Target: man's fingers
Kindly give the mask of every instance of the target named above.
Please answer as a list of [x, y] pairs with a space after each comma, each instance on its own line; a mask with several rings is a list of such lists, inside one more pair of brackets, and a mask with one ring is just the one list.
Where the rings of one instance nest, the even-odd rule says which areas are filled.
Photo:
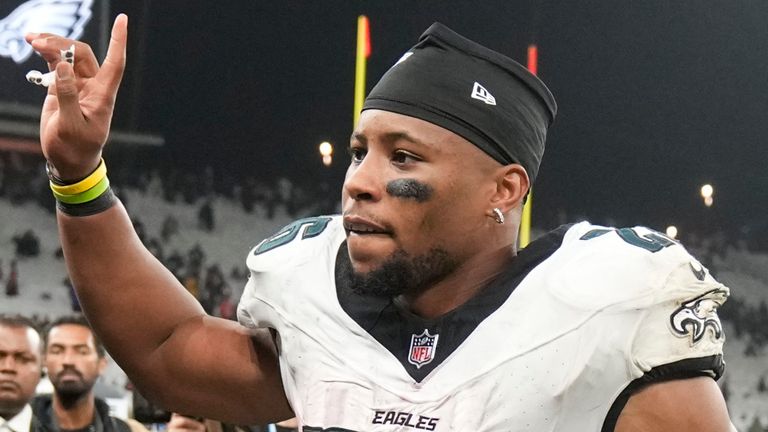
[[110, 42], [106, 57], [101, 69], [97, 74], [96, 79], [107, 86], [107, 87], [116, 91], [119, 86], [124, 71], [126, 58], [127, 30], [128, 17], [124, 14], [120, 14], [116, 19], [113, 26]]
[[[93, 51], [89, 45], [82, 42], [76, 41], [74, 42], [75, 48], [75, 53], [74, 66], [76, 74], [81, 77], [94, 77], [98, 72], [99, 68], [98, 61]], [[68, 45], [61, 50], [69, 48]]]
[[57, 63], [61, 59], [61, 55], [59, 50], [55, 49], [54, 44], [50, 44], [47, 38], [42, 38], [40, 39], [36, 39], [31, 42], [33, 49], [38, 52], [41, 56], [49, 65], [49, 68], [52, 63]]
[[57, 65], [61, 60], [61, 51], [68, 49], [71, 45], [75, 44], [75, 71], [79, 76], [89, 78], [95, 76], [98, 71], [99, 67], [97, 60], [90, 46], [85, 43], [43, 33], [33, 38], [27, 37], [33, 47], [43, 58], [48, 64], [49, 70], [55, 70]]
[[[46, 96], [45, 102], [43, 106], [43, 113], [54, 112], [58, 111], [59, 107], [57, 95], [56, 96], [55, 92]], [[56, 88], [55, 84], [54, 86], [49, 86]]]
[[70, 127], [75, 128], [83, 122], [83, 115], [80, 107], [78, 90], [76, 85], [76, 81], [72, 65], [66, 62], [60, 62], [56, 68], [56, 87], [55, 91], [59, 107], [59, 114], [62, 124], [66, 124]]
[[31, 42], [31, 39], [45, 38], [56, 37], [62, 37], [58, 35], [57, 34], [44, 32], [45, 33], [29, 33], [25, 36], [25, 40], [26, 38], [28, 42]]

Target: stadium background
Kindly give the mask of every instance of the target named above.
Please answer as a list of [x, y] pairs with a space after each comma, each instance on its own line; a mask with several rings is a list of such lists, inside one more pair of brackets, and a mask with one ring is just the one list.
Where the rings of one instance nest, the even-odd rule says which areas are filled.
[[[560, 107], [537, 184], [533, 212], [535, 234], [583, 218], [610, 225], [647, 225], [662, 231], [670, 224], [679, 227], [679, 238], [733, 289], [733, 298], [723, 313], [728, 334], [726, 389], [734, 420], [742, 431], [752, 427], [756, 418], [768, 427], [768, 337], [764, 323], [768, 315], [768, 198], [768, 154], [763, 137], [768, 136], [768, 50], [768, 3], [755, 1], [652, 3], [509, 1], [362, 1], [284, 2], [236, 1], [222, 5], [209, 2], [93, 1], [93, 15], [82, 36], [103, 53], [105, 31], [118, 11], [130, 14], [128, 64], [114, 123], [116, 132], [107, 154], [113, 179], [149, 244], [187, 282], [195, 286], [217, 314], [225, 297], [219, 272], [234, 302], [241, 288], [243, 259], [248, 248], [296, 216], [334, 211], [347, 160], [344, 150], [351, 128], [357, 15], [366, 14], [371, 22], [372, 54], [368, 61], [368, 89], [432, 22], [439, 21], [524, 63], [526, 47], [533, 42], [539, 47], [539, 75], [554, 92]], [[0, 254], [3, 286], [10, 277], [10, 261], [18, 260], [19, 296], [0, 296], [0, 310], [36, 313], [43, 319], [71, 309], [63, 262], [55, 256], [58, 248], [55, 224], [35, 142], [36, 120], [43, 93], [22, 80], [27, 70], [45, 68], [36, 56], [21, 66], [0, 55], [0, 218]], [[333, 143], [337, 151], [330, 167], [322, 165], [316, 146], [324, 140]], [[705, 182], [714, 185], [714, 205], [705, 207], [698, 191]], [[24, 1], [10, 0], [0, 3], [0, 21]], [[24, 250], [37, 239], [37, 254]], [[116, 372], [113, 388], [122, 385]]]

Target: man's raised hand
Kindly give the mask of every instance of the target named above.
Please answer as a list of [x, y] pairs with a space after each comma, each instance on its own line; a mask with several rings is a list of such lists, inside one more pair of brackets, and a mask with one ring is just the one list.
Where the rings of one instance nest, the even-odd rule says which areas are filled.
[[[25, 39], [48, 63], [49, 70], [57, 72], [55, 85], [50, 86], [42, 110], [40, 129], [40, 137], [43, 154], [53, 166], [58, 176], [66, 181], [85, 177], [98, 166], [103, 146], [107, 141], [117, 93], [125, 67], [127, 32], [127, 16], [121, 13], [114, 22], [108, 52], [103, 63], [100, 67], [93, 52], [87, 44], [50, 34], [28, 34]], [[76, 45], [74, 66], [61, 59], [61, 51], [72, 45]]]

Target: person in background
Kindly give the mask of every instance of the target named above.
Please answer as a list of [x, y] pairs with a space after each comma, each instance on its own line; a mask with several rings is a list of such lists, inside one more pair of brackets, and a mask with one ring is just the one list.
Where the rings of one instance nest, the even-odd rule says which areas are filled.
[[6, 296], [11, 297], [17, 296], [19, 292], [19, 286], [18, 279], [19, 277], [17, 264], [17, 260], [13, 259], [10, 263], [10, 271], [9, 276], [6, 282], [5, 291]]
[[40, 336], [33, 322], [25, 317], [19, 316], [0, 315], [0, 432], [31, 432], [33, 420], [33, 413], [30, 403], [41, 377], [42, 366], [41, 361], [42, 345]]
[[45, 335], [44, 364], [54, 389], [53, 395], [38, 395], [32, 402], [33, 411], [38, 420], [38, 426], [33, 432], [148, 432], [144, 426], [132, 419], [124, 420], [111, 416], [106, 402], [95, 397], [93, 390], [96, 381], [104, 371], [107, 365], [106, 353], [102, 345], [92, 332], [88, 323], [81, 315], [72, 315], [59, 318], [50, 324]]

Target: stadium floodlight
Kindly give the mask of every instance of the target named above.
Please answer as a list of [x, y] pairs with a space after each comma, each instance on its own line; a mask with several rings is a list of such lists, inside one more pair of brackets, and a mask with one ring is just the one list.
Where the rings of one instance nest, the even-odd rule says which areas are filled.
[[331, 156], [333, 152], [333, 148], [332, 144], [326, 141], [322, 142], [319, 146], [319, 151], [321, 155], [322, 156]]
[[319, 146], [319, 151], [322, 158], [323, 164], [326, 166], [330, 166], [332, 162], [333, 146], [330, 142], [324, 141]]
[[704, 199], [704, 203], [707, 207], [711, 207], [713, 203], [713, 195], [714, 191], [713, 186], [709, 184], [704, 184], [701, 188], [700, 192], [703, 199]]
[[676, 238], [678, 234], [678, 230], [676, 226], [672, 225], [671, 225], [666, 228], [666, 235], [671, 238], [674, 239]]

